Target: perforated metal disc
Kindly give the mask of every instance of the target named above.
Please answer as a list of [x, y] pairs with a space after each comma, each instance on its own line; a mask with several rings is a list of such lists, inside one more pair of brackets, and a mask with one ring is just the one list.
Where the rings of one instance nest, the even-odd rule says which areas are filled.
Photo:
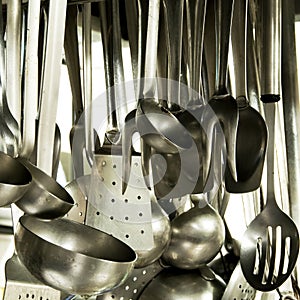
[[126, 192], [122, 196], [122, 181], [121, 177], [122, 165], [122, 156], [96, 155], [95, 158], [91, 177], [90, 190], [88, 197], [86, 224], [101, 230], [110, 234], [121, 240], [136, 250], [147, 250], [153, 246], [151, 203], [149, 191], [146, 186], [143, 179], [140, 162], [140, 156], [133, 156], [131, 174]]

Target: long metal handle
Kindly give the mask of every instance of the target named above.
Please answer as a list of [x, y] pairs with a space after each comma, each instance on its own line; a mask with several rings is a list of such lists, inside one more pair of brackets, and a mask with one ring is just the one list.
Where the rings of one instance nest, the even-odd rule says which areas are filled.
[[26, 46], [25, 67], [25, 75], [24, 98], [24, 108], [23, 137], [23, 141], [22, 150], [20, 155], [23, 157], [29, 158], [34, 148], [35, 140], [35, 132], [38, 103], [38, 46], [39, 32], [40, 12], [40, 8], [41, 0], [29, 0], [28, 7], [28, 15], [27, 38]]
[[246, 78], [247, 78], [246, 73], [246, 46], [247, 42], [246, 37], [247, 24], [248, 6], [248, 0], [239, 0], [235, 2], [234, 6], [233, 19], [233, 29], [231, 34], [232, 38], [232, 45], [234, 68], [235, 77], [236, 93], [236, 97], [245, 96], [247, 99]]
[[7, 4], [7, 59], [6, 70], [7, 74], [6, 78], [7, 96], [9, 103], [10, 109], [15, 119], [20, 127], [21, 113], [21, 19], [22, 21], [21, 12], [21, 0], [10, 0]]
[[226, 89], [227, 79], [228, 62], [229, 44], [230, 36], [232, 20], [234, 0], [215, 0], [215, 15], [216, 37], [216, 77], [215, 90], [217, 94], [227, 94], [227, 87]]
[[262, 64], [261, 69], [262, 79], [261, 77], [262, 83], [261, 88], [262, 98], [265, 95], [270, 95], [279, 96], [281, 87], [280, 72], [281, 64], [280, 66], [281, 58], [281, 0], [264, 0], [262, 3], [263, 16], [262, 29], [263, 38], [262, 36]]
[[[164, 15], [166, 20], [167, 44], [166, 42], [168, 53], [168, 79], [173, 80], [179, 83], [180, 82], [181, 68], [182, 41], [183, 23], [183, 14], [184, 0], [163, 0]], [[180, 104], [180, 85], [175, 83], [170, 83], [168, 89], [168, 100], [170, 104]]]
[[[298, 77], [295, 35], [295, 1], [283, 1], [282, 6], [282, 86], [283, 108], [284, 113], [286, 148], [287, 152], [288, 186], [289, 195], [290, 213], [299, 230], [300, 228], [300, 188], [299, 184], [300, 178], [300, 120], [299, 116], [300, 108], [299, 100]], [[296, 266], [296, 279], [299, 286], [300, 266], [300, 260]]]
[[56, 119], [59, 90], [60, 75], [65, 25], [67, 2], [67, 0], [51, 0], [49, 5], [49, 19], [47, 37], [47, 41], [45, 57], [45, 64], [43, 80], [41, 97], [40, 114], [38, 134], [37, 151], [37, 166], [42, 169], [46, 173], [51, 175], [52, 173], [53, 149]]

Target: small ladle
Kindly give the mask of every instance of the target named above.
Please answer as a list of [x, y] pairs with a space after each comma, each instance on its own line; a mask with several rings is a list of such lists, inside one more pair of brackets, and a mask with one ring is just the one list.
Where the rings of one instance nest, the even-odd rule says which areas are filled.
[[[215, 92], [212, 98], [209, 100], [209, 104], [221, 125], [224, 133], [226, 145], [228, 167], [235, 181], [237, 179], [236, 168], [236, 141], [238, 122], [238, 108], [237, 103], [233, 97], [229, 94], [226, 86], [227, 82], [228, 60], [229, 43], [233, 10], [233, 0], [216, 0], [215, 4], [216, 44], [216, 83]], [[208, 112], [208, 123], [212, 123], [216, 122], [214, 116], [211, 116], [211, 112]]]
[[235, 1], [234, 5], [232, 39], [232, 46], [234, 61], [235, 80], [236, 88], [236, 100], [238, 104], [239, 118], [236, 141], [236, 161], [237, 181], [235, 181], [227, 167], [225, 174], [225, 184], [227, 192], [236, 193], [244, 193], [254, 191], [260, 186], [263, 169], [267, 140], [267, 129], [264, 120], [258, 111], [251, 107], [248, 100], [246, 84], [247, 80], [246, 55], [246, 47], [247, 41], [246, 37], [247, 27], [248, 0]]

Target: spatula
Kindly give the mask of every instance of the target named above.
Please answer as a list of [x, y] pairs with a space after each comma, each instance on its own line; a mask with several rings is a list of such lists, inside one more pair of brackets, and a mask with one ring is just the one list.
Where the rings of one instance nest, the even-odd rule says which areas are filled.
[[251, 223], [245, 233], [241, 245], [241, 253], [240, 260], [243, 273], [247, 281], [256, 289], [262, 291], [270, 291], [279, 287], [290, 275], [296, 263], [299, 250], [299, 234], [297, 228], [292, 219], [283, 212], [279, 207], [277, 203], [274, 188], [274, 157], [275, 145], [274, 134], [276, 111], [276, 103], [280, 98], [279, 72], [280, 52], [280, 48], [281, 4], [281, 0], [269, 0], [263, 2], [264, 26], [263, 30], [264, 34], [263, 43], [265, 51], [262, 56], [262, 73], [264, 76], [262, 87], [262, 100], [265, 104], [265, 113], [269, 136], [267, 155], [267, 201], [263, 210]]

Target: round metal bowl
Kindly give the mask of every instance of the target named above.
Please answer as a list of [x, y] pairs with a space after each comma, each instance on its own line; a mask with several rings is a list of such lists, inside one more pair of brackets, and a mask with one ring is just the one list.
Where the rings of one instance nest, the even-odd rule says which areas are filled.
[[66, 219], [57, 219], [48, 221], [29, 216], [22, 216], [19, 221], [15, 235], [15, 243], [17, 255], [28, 270], [39, 280], [47, 285], [70, 294], [87, 295], [96, 295], [111, 290], [124, 282], [132, 270], [137, 257], [133, 249], [121, 241], [108, 234], [88, 226]]
[[51, 177], [35, 166], [27, 160], [22, 158], [18, 158], [19, 162], [23, 164], [30, 172], [32, 176], [32, 183], [30, 187], [22, 197], [16, 203], [17, 206], [27, 214], [35, 216], [39, 218], [48, 219], [52, 219], [64, 216], [74, 205], [75, 203], [73, 199], [68, 192]]
[[28, 169], [21, 164], [18, 160], [0, 151], [0, 166], [1, 164], [0, 173], [0, 195], [1, 193], [0, 202], [0, 207], [9, 205], [15, 202], [21, 198], [28, 189], [32, 181], [32, 177]]

